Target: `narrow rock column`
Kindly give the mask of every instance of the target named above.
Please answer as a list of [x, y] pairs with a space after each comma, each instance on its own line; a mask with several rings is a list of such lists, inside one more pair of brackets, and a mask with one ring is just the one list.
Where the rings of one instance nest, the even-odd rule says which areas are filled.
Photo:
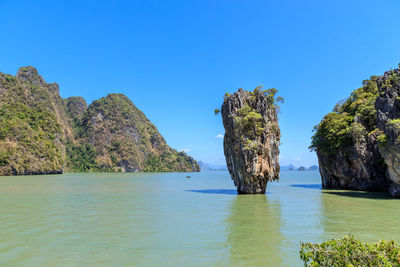
[[277, 116], [277, 108], [275, 98], [276, 89], [272, 89], [263, 91], [256, 89], [251, 93], [240, 88], [237, 92], [232, 95], [226, 95], [221, 110], [222, 117], [225, 130], [224, 143], [224, 152], [229, 172], [237, 188], [238, 194], [264, 194], [268, 181], [279, 180], [279, 155], [280, 131]]

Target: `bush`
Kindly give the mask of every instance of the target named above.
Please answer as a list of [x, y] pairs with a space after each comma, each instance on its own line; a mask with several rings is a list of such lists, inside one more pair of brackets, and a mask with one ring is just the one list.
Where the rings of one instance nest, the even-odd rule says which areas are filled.
[[392, 126], [396, 129], [400, 129], [400, 119], [393, 119], [395, 120], [391, 120], [387, 123]]
[[400, 266], [400, 248], [395, 241], [385, 241], [383, 240], [376, 243], [370, 244], [359, 241], [352, 234], [339, 239], [334, 239], [320, 243], [301, 243], [300, 257], [303, 261], [305, 266], [385, 266]]
[[314, 128], [315, 133], [312, 139], [312, 144], [310, 148], [318, 150], [323, 153], [330, 156], [334, 156], [340, 148], [342, 148], [352, 144], [351, 127], [350, 127], [353, 121], [353, 117], [348, 115], [347, 113], [338, 114], [336, 113], [328, 113], [323, 119], [321, 123]]
[[258, 113], [255, 109], [251, 107], [247, 104], [246, 103], [243, 107], [237, 110], [238, 115], [235, 118], [236, 123], [239, 125], [238, 131], [239, 130], [244, 133], [245, 137], [250, 139], [253, 140], [258, 136], [260, 136], [264, 130], [265, 123], [261, 114]]
[[81, 144], [76, 145], [72, 143], [67, 143], [66, 147], [67, 157], [67, 165], [70, 171], [77, 171], [81, 172], [90, 171], [94, 171], [99, 170], [99, 165], [98, 167], [95, 160], [98, 153], [95, 148], [88, 144], [85, 145]]
[[377, 138], [378, 144], [380, 147], [384, 147], [387, 143], [387, 136], [384, 134], [380, 134]]
[[346, 149], [346, 147], [352, 145], [354, 141], [359, 139], [359, 134], [365, 135], [370, 133], [376, 129], [376, 115], [375, 102], [378, 96], [377, 77], [373, 76], [368, 80], [363, 81], [363, 87], [357, 89], [351, 93], [350, 97], [339, 102], [331, 113], [327, 114], [319, 124], [314, 127], [314, 133], [310, 149], [318, 151], [330, 157], [334, 157], [337, 153]]

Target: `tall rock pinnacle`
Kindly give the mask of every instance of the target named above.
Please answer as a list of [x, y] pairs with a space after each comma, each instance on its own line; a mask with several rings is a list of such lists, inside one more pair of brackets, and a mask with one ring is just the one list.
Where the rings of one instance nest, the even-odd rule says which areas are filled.
[[238, 194], [264, 194], [268, 181], [279, 180], [279, 154], [280, 132], [277, 116], [277, 108], [276, 101], [283, 100], [280, 96], [275, 100], [276, 89], [271, 89], [262, 91], [257, 88], [252, 92], [240, 89], [232, 95], [226, 95], [221, 110], [222, 117], [225, 130], [224, 143], [224, 151], [229, 172], [237, 188]]

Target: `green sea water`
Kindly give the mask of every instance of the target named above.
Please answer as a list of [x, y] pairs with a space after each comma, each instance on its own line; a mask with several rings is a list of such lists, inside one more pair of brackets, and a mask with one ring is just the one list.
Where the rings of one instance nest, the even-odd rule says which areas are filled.
[[398, 228], [400, 224], [400, 200], [388, 198], [386, 194], [321, 189], [319, 172], [308, 172], [287, 171], [281, 173], [281, 182], [268, 184], [267, 195], [237, 195], [228, 172], [206, 172], [189, 174], [193, 177], [186, 180], [186, 173], [160, 173], [134, 174], [130, 173], [82, 174], [69, 174], [49, 176], [0, 177], [0, 266], [303, 266], [298, 255], [300, 241], [320, 241], [352, 233], [363, 241], [376, 241], [382, 238], [400, 240]]

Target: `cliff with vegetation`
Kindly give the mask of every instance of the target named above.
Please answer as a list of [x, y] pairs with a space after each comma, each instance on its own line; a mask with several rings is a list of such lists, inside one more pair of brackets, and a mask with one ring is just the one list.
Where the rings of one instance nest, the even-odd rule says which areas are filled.
[[157, 129], [147, 118], [127, 97], [122, 94], [110, 94], [107, 96], [95, 101], [91, 104], [83, 115], [80, 127], [80, 137], [84, 143], [91, 146], [98, 152], [95, 160], [97, 167], [103, 170], [119, 170], [132, 172], [143, 171], [199, 171], [199, 164], [183, 152], [178, 152], [168, 146], [165, 140], [160, 134]]
[[63, 100], [59, 94], [59, 89], [57, 83], [49, 84], [42, 78], [34, 67], [20, 68], [16, 76], [0, 73], [0, 175], [47, 174], [61, 173], [65, 171], [193, 171], [199, 171], [199, 166], [195, 160], [183, 152], [179, 152], [169, 147], [154, 125], [145, 116], [127, 97], [121, 94], [111, 94], [87, 106], [86, 101], [80, 97], [71, 97]]
[[379, 89], [379, 94], [375, 103], [375, 105], [377, 112], [377, 126], [381, 134], [380, 137], [380, 143], [379, 150], [386, 164], [389, 183], [388, 189], [391, 195], [398, 196], [400, 195], [400, 69], [396, 69], [391, 71], [385, 72], [385, 74], [378, 78], [377, 82]]
[[354, 91], [349, 98], [337, 104], [332, 112], [326, 115], [321, 122], [315, 128], [315, 133], [312, 138], [311, 148], [317, 152], [322, 180], [323, 188], [338, 188], [375, 191], [388, 191], [392, 195], [399, 195], [399, 185], [400, 181], [399, 170], [399, 144], [397, 140], [399, 133], [397, 129], [397, 121], [400, 117], [398, 96], [400, 92], [400, 84], [399, 69], [389, 71], [381, 76], [372, 76], [369, 80], [365, 80], [362, 87]]
[[[259, 87], [252, 92], [250, 92], [240, 89], [232, 95], [226, 94], [221, 110], [223, 123], [225, 129], [224, 144], [224, 151], [228, 169], [237, 188], [238, 193], [242, 194], [261, 194], [265, 193], [267, 182], [270, 181], [279, 180], [279, 154], [280, 132], [277, 116], [277, 108], [275, 96], [277, 91], [274, 89], [265, 90], [261, 91]], [[277, 100], [283, 100], [281, 97]]]

